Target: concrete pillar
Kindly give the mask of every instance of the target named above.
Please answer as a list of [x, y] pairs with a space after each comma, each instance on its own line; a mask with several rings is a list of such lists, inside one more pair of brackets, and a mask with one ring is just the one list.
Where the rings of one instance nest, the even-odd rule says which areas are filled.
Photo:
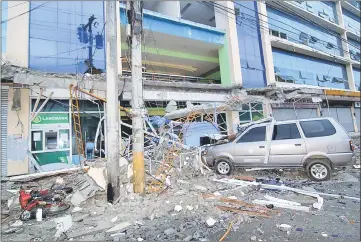
[[154, 10], [155, 11], [168, 16], [176, 18], [180, 18], [181, 17], [180, 12], [180, 2], [178, 1], [160, 1], [155, 5]]
[[352, 101], [351, 112], [353, 121], [354, 131], [354, 132], [358, 132], [360, 131], [358, 127], [356, 116], [355, 109], [355, 105], [354, 107], [355, 103], [353, 102]]
[[265, 71], [267, 83], [267, 86], [276, 82], [275, 78], [274, 65], [272, 52], [272, 48], [269, 34], [269, 30], [267, 12], [266, 6], [265, 2], [258, 1], [257, 4], [259, 21], [262, 28], [260, 29], [262, 45], [263, 55], [265, 66]]
[[271, 104], [268, 101], [267, 103], [263, 103], [263, 108], [264, 118], [268, 118], [273, 117], [272, 108]]
[[219, 53], [219, 57], [221, 77], [222, 84], [227, 85], [242, 85], [242, 80], [240, 59], [238, 41], [237, 31], [237, 27], [234, 12], [234, 6], [233, 2], [227, 1], [218, 1], [217, 4], [223, 6], [229, 10], [224, 10], [218, 9], [215, 13], [215, 17], [216, 27], [221, 30], [225, 31], [225, 42], [224, 46], [220, 48]]
[[[116, 1], [116, 5], [117, 13], [118, 13], [116, 17], [117, 27], [117, 64], [117, 71], [118, 75], [122, 75], [122, 63], [121, 58], [122, 54], [121, 47], [121, 23], [120, 16], [119, 11], [120, 13], [120, 8], [119, 1]], [[106, 3], [107, 2], [104, 2], [104, 7]], [[104, 8], [104, 13], [105, 11], [105, 6]], [[105, 18], [105, 13], [104, 16]]]
[[[219, 49], [219, 59], [221, 78], [221, 83], [228, 86], [233, 85], [242, 85], [242, 80], [240, 59], [238, 41], [237, 31], [237, 27], [234, 12], [234, 6], [233, 2], [227, 1], [218, 1], [217, 4], [223, 6], [228, 9], [227, 11], [219, 9], [220, 10], [215, 11], [215, 17], [216, 27], [221, 30], [225, 31], [225, 42], [224, 46]], [[236, 126], [240, 123], [239, 118], [239, 111], [227, 111], [226, 113], [228, 132], [228, 134], [233, 134], [237, 132]]]
[[[341, 44], [343, 52], [344, 57], [345, 57], [350, 60], [350, 63], [346, 64], [347, 82], [348, 80], [350, 90], [352, 91], [356, 91], [356, 88], [354, 80], [352, 64], [351, 63], [351, 59], [349, 51], [349, 47], [347, 43], [347, 41], [341, 41]], [[341, 3], [340, 1], [337, 1], [335, 5], [336, 5], [336, 15], [338, 22], [338, 23], [341, 27], [345, 29]], [[347, 40], [347, 31], [345, 30], [340, 34], [341, 36], [341, 38]]]
[[7, 124], [8, 122], [7, 131], [7, 155], [8, 159], [7, 168], [7, 175], [10, 176], [25, 174], [29, 173], [29, 168], [27, 152], [29, 146], [28, 141], [29, 132], [30, 102], [30, 89], [20, 89], [20, 108], [19, 106], [17, 110], [13, 108], [15, 90], [19, 90], [15, 88], [10, 88], [8, 95], [8, 111]]
[[8, 19], [14, 18], [12, 20], [7, 22], [7, 42], [6, 57], [10, 64], [28, 68], [29, 64], [29, 28], [29, 21], [30, 17], [28, 13], [24, 14], [22, 13], [28, 12], [30, 8], [30, 2], [24, 2], [24, 4], [19, 5], [19, 1], [8, 1]]

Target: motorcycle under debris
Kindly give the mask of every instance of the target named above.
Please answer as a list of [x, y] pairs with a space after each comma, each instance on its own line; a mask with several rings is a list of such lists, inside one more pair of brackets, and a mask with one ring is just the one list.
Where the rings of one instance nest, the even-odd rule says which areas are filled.
[[53, 185], [50, 189], [46, 190], [31, 190], [30, 192], [26, 192], [21, 186], [20, 191], [19, 200], [22, 210], [20, 217], [20, 220], [24, 221], [36, 218], [36, 214], [38, 209], [42, 209], [42, 217], [44, 218], [47, 216], [56, 215], [61, 213], [70, 208], [70, 205], [64, 202], [65, 197], [73, 191], [72, 187], [57, 186]]

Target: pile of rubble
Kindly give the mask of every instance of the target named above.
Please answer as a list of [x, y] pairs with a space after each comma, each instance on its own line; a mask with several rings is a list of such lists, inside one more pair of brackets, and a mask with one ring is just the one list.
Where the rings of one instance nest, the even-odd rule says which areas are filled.
[[[91, 167], [86, 173], [78, 172], [34, 180], [29, 182], [7, 182], [2, 184], [2, 234], [4, 240], [25, 240], [29, 241], [54, 240], [78, 240], [82, 241], [97, 240], [119, 241], [128, 240], [136, 241], [149, 240], [212, 240], [216, 239], [226, 232], [236, 233], [249, 223], [260, 224], [267, 220], [279, 219], [288, 214], [321, 214], [325, 203], [330, 199], [347, 200], [359, 203], [360, 198], [345, 195], [321, 193], [321, 188], [317, 191], [309, 185], [316, 184], [306, 179], [299, 179], [303, 177], [301, 171], [291, 171], [285, 179], [285, 171], [256, 171], [256, 176], [236, 176], [232, 178], [219, 177], [209, 170], [203, 175], [185, 174], [181, 177], [170, 177], [170, 188], [163, 191], [140, 196], [129, 191], [122, 195], [122, 199], [115, 204], [107, 203], [105, 185], [99, 175], [102, 169], [99, 164]], [[71, 208], [59, 215], [46, 217], [40, 220], [19, 221], [20, 208], [18, 194], [20, 186], [26, 186], [26, 189], [49, 189], [53, 184], [61, 184], [74, 189], [73, 193], [65, 198], [65, 202], [72, 204]], [[279, 223], [274, 226], [282, 233], [289, 233], [295, 228], [285, 223]], [[264, 232], [259, 228], [256, 233], [248, 237], [253, 241]]]

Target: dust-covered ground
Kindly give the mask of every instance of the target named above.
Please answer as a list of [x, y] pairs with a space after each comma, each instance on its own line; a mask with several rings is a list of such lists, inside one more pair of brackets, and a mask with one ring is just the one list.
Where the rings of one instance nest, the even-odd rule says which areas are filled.
[[[258, 186], [239, 187], [213, 181], [217, 178], [222, 178], [210, 172], [205, 175], [185, 174], [172, 177], [171, 182], [173, 186], [162, 193], [153, 193], [140, 196], [129, 193], [118, 204], [112, 205], [107, 203], [105, 191], [99, 188], [87, 199], [79, 205], [80, 211], [73, 212], [74, 206], [62, 214], [55, 217], [48, 217], [39, 222], [35, 220], [30, 220], [18, 226], [14, 226], [20, 214], [20, 206], [15, 195], [7, 190], [16, 190], [22, 185], [49, 188], [55, 181], [57, 177], [45, 178], [25, 183], [2, 182], [2, 236], [1, 241], [47, 241], [51, 240], [66, 241], [140, 241], [144, 240], [155, 241], [165, 240], [196, 241], [204, 240], [218, 241], [228, 228], [231, 221], [233, 225], [225, 241], [318, 241], [360, 241], [360, 201], [356, 199], [348, 199], [343, 196], [360, 198], [360, 169], [348, 167], [335, 172], [331, 180], [320, 183], [310, 181], [303, 170], [271, 170], [251, 171], [237, 170], [236, 175], [251, 176], [255, 178], [274, 181], [278, 178], [285, 185], [291, 187], [310, 190], [314, 189], [318, 192], [342, 195], [341, 199], [322, 195], [324, 202], [321, 210], [312, 208], [310, 212], [296, 211], [289, 209], [273, 208], [281, 213], [270, 212], [270, 218], [266, 218], [250, 215], [222, 211], [215, 206], [219, 205], [245, 209], [239, 205], [230, 204], [214, 199], [206, 199], [201, 195], [215, 193], [224, 197], [232, 196], [236, 199], [251, 203], [254, 199], [262, 199], [267, 195], [300, 203], [304, 206], [311, 207], [317, 200], [309, 196], [287, 191], [283, 191], [262, 189]], [[61, 176], [66, 184], [75, 188], [75, 193], [79, 186], [80, 181], [86, 181], [90, 187], [95, 186], [86, 174], [76, 173]], [[60, 236], [55, 238], [57, 229], [54, 219], [68, 214], [72, 216], [72, 227]], [[360, 139], [355, 137], [356, 151], [359, 163]], [[286, 224], [291, 226], [288, 232], [282, 231], [277, 227], [281, 224]], [[206, 222], [210, 217], [216, 221], [214, 225], [210, 227]], [[115, 225], [119, 226], [114, 231], [106, 232]], [[70, 203], [70, 195], [66, 201]], [[259, 212], [259, 208], [252, 211]]]

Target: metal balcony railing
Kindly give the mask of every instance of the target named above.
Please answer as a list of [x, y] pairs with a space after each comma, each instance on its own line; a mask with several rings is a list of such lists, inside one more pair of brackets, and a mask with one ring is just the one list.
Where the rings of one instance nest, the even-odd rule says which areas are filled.
[[[210, 84], [221, 84], [221, 80], [217, 79], [209, 79], [201, 77], [186, 76], [174, 75], [156, 73], [144, 72], [143, 71], [142, 75], [146, 80], [157, 81], [179, 82], [190, 82]], [[122, 71], [122, 75], [125, 76], [131, 76], [131, 72], [129, 71]]]

